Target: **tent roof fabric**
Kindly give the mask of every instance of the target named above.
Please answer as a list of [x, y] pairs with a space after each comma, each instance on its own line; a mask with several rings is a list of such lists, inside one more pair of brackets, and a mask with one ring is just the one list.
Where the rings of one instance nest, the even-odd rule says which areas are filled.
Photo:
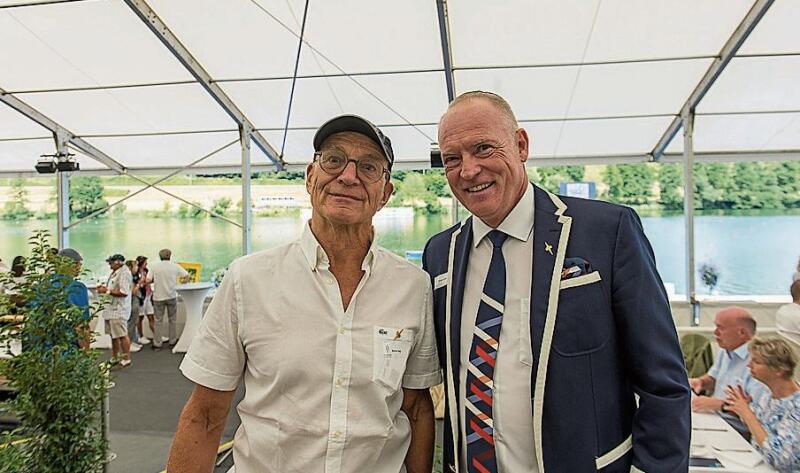
[[[449, 100], [437, 0], [309, 2], [291, 106], [290, 101], [305, 0], [72, 0], [0, 0], [0, 95], [9, 94], [133, 171], [181, 168], [237, 139], [239, 125], [135, 12], [136, 4], [151, 8], [202, 69], [291, 168], [301, 169], [311, 158], [313, 130], [332, 116], [343, 113], [361, 114], [379, 125], [394, 141], [398, 168], [426, 168], [430, 147], [437, 139], [437, 123]], [[652, 160], [653, 150], [751, 9], [767, 9], [728, 64], [695, 108], [694, 145], [698, 155], [751, 159], [766, 155], [800, 160], [800, 38], [795, 31], [800, 19], [800, 1], [731, 0], [644, 2], [632, 0], [580, 1], [508, 0], [501, 2], [465, 0], [446, 3], [449, 49], [456, 94], [479, 88], [504, 95], [533, 139], [532, 160], [547, 164]], [[56, 151], [51, 131], [0, 102], [0, 175], [29, 174], [38, 156]], [[241, 163], [241, 150], [235, 144], [198, 163], [196, 170], [233, 169]], [[107, 167], [88, 156], [78, 155], [83, 170], [101, 172]], [[258, 168], [272, 162], [254, 145], [252, 163]], [[666, 148], [668, 154], [682, 153], [680, 134]]]

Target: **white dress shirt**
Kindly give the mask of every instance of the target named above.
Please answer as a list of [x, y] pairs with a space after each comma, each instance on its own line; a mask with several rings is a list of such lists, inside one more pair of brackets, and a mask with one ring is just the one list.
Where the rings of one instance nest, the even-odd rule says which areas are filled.
[[757, 399], [768, 390], [765, 385], [753, 378], [747, 365], [751, 359], [746, 342], [732, 351], [720, 350], [714, 363], [707, 374], [715, 379], [715, 388], [712, 397], [719, 399], [725, 399], [727, 396], [725, 389], [729, 386], [741, 385], [747, 394]]
[[188, 276], [188, 272], [182, 267], [173, 261], [167, 260], [163, 260], [152, 263], [149, 267], [146, 282], [153, 282], [153, 290], [152, 301], [163, 301], [177, 298], [177, 289], [178, 279]]
[[246, 393], [237, 409], [242, 421], [235, 435], [234, 456], [237, 473], [291, 472], [315, 473], [362, 472], [389, 473], [405, 472], [404, 461], [410, 442], [410, 422], [400, 408], [404, 394], [401, 388], [426, 389], [441, 382], [432, 321], [432, 293], [428, 276], [421, 269], [373, 243], [361, 267], [364, 273], [346, 311], [326, 254], [307, 225], [300, 239], [290, 244], [237, 259], [232, 264], [205, 315], [180, 369], [193, 382], [218, 390], [234, 391], [243, 377]]
[[[531, 292], [534, 207], [534, 189], [530, 184], [522, 198], [497, 229], [509, 235], [502, 248], [507, 271], [506, 295], [496, 363], [493, 379], [493, 416], [495, 448], [499, 473], [538, 472], [535, 453], [531, 398], [531, 373], [533, 361], [530, 333], [530, 298]], [[492, 244], [485, 236], [493, 229], [477, 218], [472, 218], [473, 246], [470, 250], [462, 309], [460, 380], [459, 406], [462, 432], [465, 432], [464, 419], [464, 407], [466, 376], [478, 308], [492, 254]], [[466, 473], [466, 435], [462, 439], [462, 471]]]

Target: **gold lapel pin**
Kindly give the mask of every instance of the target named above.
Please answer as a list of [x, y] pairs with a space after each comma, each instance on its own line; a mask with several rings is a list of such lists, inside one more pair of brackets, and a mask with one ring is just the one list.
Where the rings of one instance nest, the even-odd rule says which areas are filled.
[[552, 245], [547, 242], [545, 242], [545, 251], [553, 255], [553, 250]]

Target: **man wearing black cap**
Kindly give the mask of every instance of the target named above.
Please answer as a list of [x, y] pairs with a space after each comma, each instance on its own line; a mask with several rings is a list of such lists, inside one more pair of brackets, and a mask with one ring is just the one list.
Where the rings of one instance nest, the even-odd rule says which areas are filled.
[[106, 259], [112, 271], [106, 284], [98, 287], [98, 293], [103, 294], [108, 293], [111, 297], [111, 301], [106, 307], [103, 314], [105, 321], [105, 331], [112, 337], [112, 351], [113, 359], [119, 360], [119, 367], [124, 368], [131, 364], [130, 355], [130, 341], [127, 334], [127, 321], [130, 316], [132, 287], [132, 275], [130, 271], [124, 264], [125, 258], [120, 254], [115, 254]]
[[435, 419], [428, 389], [440, 381], [432, 323], [431, 288], [425, 274], [417, 267], [376, 245], [372, 217], [391, 197], [390, 172], [394, 157], [390, 140], [368, 120], [348, 114], [327, 122], [315, 133], [313, 162], [307, 166], [306, 186], [311, 198], [312, 216], [299, 239], [287, 245], [240, 258], [232, 263], [182, 364], [181, 371], [197, 385], [182, 414], [167, 466], [170, 471], [210, 471], [234, 392], [243, 379], [246, 394], [237, 408], [242, 422], [235, 438], [234, 455], [236, 473], [301, 471], [414, 473], [431, 471]]

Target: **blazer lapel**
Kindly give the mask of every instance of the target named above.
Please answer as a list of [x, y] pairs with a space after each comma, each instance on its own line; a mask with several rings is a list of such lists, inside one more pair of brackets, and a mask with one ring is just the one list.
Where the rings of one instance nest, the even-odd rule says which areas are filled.
[[535, 206], [531, 300], [531, 332], [532, 350], [536, 360], [532, 390], [533, 419], [537, 461], [539, 472], [544, 473], [542, 442], [542, 424], [545, 388], [548, 363], [557, 314], [561, 272], [568, 242], [571, 225], [571, 217], [564, 215], [568, 207], [556, 196], [535, 186]]
[[460, 374], [461, 318], [464, 293], [464, 286], [472, 237], [472, 217], [468, 217], [452, 235], [448, 258], [448, 288], [445, 312], [446, 317], [445, 324], [446, 329], [445, 340], [448, 345], [445, 352], [449, 357], [447, 361], [449, 369], [446, 375], [446, 384], [447, 394], [452, 401], [448, 403], [451, 430], [453, 437], [454, 459], [456, 471], [460, 471], [459, 467], [460, 459], [460, 424], [458, 395], [460, 391], [458, 383]]

